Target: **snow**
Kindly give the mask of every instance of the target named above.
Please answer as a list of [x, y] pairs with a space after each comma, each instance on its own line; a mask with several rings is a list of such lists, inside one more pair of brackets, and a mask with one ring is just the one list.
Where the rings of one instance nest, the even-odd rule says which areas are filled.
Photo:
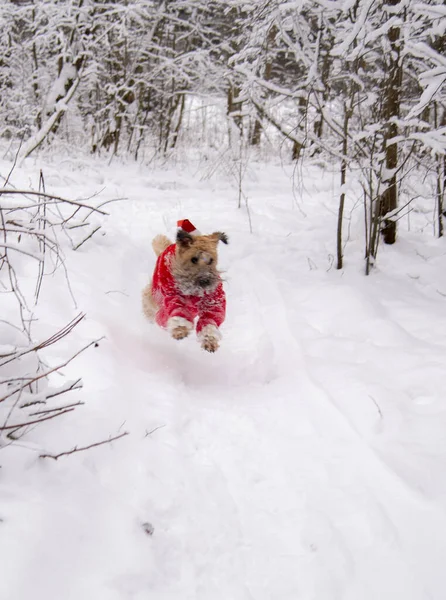
[[436, 67], [425, 72], [420, 75], [419, 79], [422, 86], [426, 86], [416, 106], [411, 109], [406, 117], [407, 121], [418, 115], [429, 105], [433, 98], [446, 82], [446, 67]]
[[70, 63], [65, 63], [62, 67], [61, 71], [48, 94], [44, 106], [44, 114], [51, 115], [55, 108], [58, 101], [62, 98], [66, 96], [70, 83], [74, 81], [78, 76], [78, 71], [76, 67]]
[[[76, 358], [51, 383], [60, 387], [82, 376], [83, 388], [69, 391], [69, 401], [86, 403], [74, 411], [31, 430], [21, 441], [0, 448], [0, 598], [47, 600], [165, 600], [443, 600], [446, 583], [444, 560], [446, 553], [446, 405], [443, 386], [446, 379], [445, 241], [430, 238], [430, 213], [413, 211], [410, 233], [402, 228], [397, 246], [380, 248], [377, 266], [368, 279], [363, 274], [362, 211], [353, 209], [354, 189], [348, 187], [345, 270], [333, 269], [339, 174], [315, 167], [301, 167], [299, 194], [293, 187], [294, 167], [250, 163], [243, 185], [250, 209], [253, 235], [245, 209], [237, 209], [238, 191], [228, 176], [201, 177], [202, 168], [185, 164], [157, 166], [31, 158], [12, 174], [13, 186], [38, 185], [39, 168], [44, 171], [46, 192], [79, 200], [102, 190], [96, 202], [127, 196], [127, 201], [107, 203], [108, 218], [92, 215], [91, 224], [104, 226], [75, 252], [62, 239], [71, 286], [77, 305], [75, 309], [61, 269], [44, 278], [33, 331], [35, 341], [46, 338], [81, 311], [88, 315], [69, 335], [41, 353], [52, 367], [97, 338], [106, 337]], [[203, 232], [226, 231], [230, 244], [219, 248], [229, 305], [220, 348], [214, 355], [203, 352], [194, 336], [178, 342], [142, 317], [141, 295], [156, 261], [150, 243], [158, 232], [171, 237], [180, 218], [188, 218]], [[54, 460], [38, 458], [94, 443], [125, 432], [130, 434], [115, 442]], [[2, 345], [8, 350], [22, 338], [1, 322]], [[3, 160], [0, 173], [8, 173], [10, 164]]]

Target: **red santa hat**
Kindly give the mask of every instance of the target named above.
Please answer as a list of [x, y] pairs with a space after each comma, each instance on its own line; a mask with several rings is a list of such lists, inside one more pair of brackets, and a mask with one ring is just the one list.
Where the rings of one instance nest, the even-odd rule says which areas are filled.
[[184, 220], [179, 220], [177, 223], [177, 227], [185, 231], [191, 235], [201, 235], [200, 233], [191, 222], [187, 219], [182, 219]]

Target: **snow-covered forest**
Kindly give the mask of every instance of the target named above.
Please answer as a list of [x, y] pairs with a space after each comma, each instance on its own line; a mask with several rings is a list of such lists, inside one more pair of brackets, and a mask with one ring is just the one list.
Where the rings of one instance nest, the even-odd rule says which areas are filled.
[[[360, 180], [367, 219], [367, 271], [377, 254], [380, 228], [387, 243], [395, 242], [397, 222], [402, 210], [397, 197], [406, 190], [408, 199], [421, 191], [405, 183], [407, 175], [416, 171], [418, 179], [432, 176], [438, 212], [438, 234], [442, 232], [442, 207], [445, 173], [444, 157], [445, 99], [445, 8], [442, 2], [381, 1], [357, 2], [210, 1], [58, 2], [19, 1], [3, 2], [0, 77], [3, 139], [22, 140], [20, 155], [26, 157], [48, 139], [84, 148], [94, 154], [145, 157], [187, 152], [192, 140], [187, 134], [191, 100], [208, 95], [211, 100], [225, 99], [226, 105], [218, 119], [226, 120], [229, 131], [224, 143], [242, 156], [247, 147], [261, 147], [269, 143], [264, 130], [266, 123], [274, 128], [294, 160], [320, 155], [323, 160], [339, 162], [342, 194], [350, 179]], [[203, 129], [211, 117], [194, 104]], [[195, 147], [202, 155], [204, 131], [195, 140]], [[339, 239], [338, 267], [342, 267], [342, 243]], [[340, 238], [344, 197], [340, 196]], [[221, 140], [212, 139], [210, 145], [221, 145]]]
[[[446, 248], [443, 236], [446, 180], [446, 7], [443, 0], [2, 0], [0, 12], [0, 600], [165, 600], [444, 600], [446, 585], [446, 476]], [[230, 245], [218, 247], [228, 308], [217, 353], [204, 353], [192, 335], [180, 342], [142, 316], [141, 296], [157, 261], [150, 244], [157, 233], [175, 239], [178, 220], [188, 218], [204, 233], [226, 232]]]

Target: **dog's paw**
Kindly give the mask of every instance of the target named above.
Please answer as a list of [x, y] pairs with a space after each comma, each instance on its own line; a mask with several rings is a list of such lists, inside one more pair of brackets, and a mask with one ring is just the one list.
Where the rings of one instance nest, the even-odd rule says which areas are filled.
[[177, 326], [171, 330], [171, 335], [174, 339], [179, 340], [186, 338], [189, 334], [191, 330], [184, 326]]
[[172, 317], [168, 320], [167, 327], [170, 334], [174, 339], [179, 340], [186, 338], [190, 332], [193, 328], [193, 324], [185, 318], [181, 317]]
[[213, 353], [217, 351], [219, 347], [219, 340], [215, 338], [211, 337], [206, 337], [202, 340], [201, 345], [201, 347], [205, 350], [211, 353]]
[[221, 335], [218, 329], [215, 325], [210, 325], [205, 326], [201, 331], [198, 337], [202, 348], [207, 351], [213, 353], [217, 351], [219, 347], [219, 343], [221, 339]]

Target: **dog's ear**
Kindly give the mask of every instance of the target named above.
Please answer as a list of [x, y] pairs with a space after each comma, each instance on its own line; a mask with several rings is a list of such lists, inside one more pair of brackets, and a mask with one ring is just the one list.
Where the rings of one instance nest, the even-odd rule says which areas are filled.
[[224, 244], [228, 244], [228, 236], [223, 232], [215, 232], [210, 236], [213, 238], [218, 242], [218, 241], [222, 241]]
[[189, 233], [182, 229], [179, 229], [177, 232], [176, 241], [178, 245], [184, 248], [188, 248], [193, 244], [194, 240], [193, 236], [189, 234]]

